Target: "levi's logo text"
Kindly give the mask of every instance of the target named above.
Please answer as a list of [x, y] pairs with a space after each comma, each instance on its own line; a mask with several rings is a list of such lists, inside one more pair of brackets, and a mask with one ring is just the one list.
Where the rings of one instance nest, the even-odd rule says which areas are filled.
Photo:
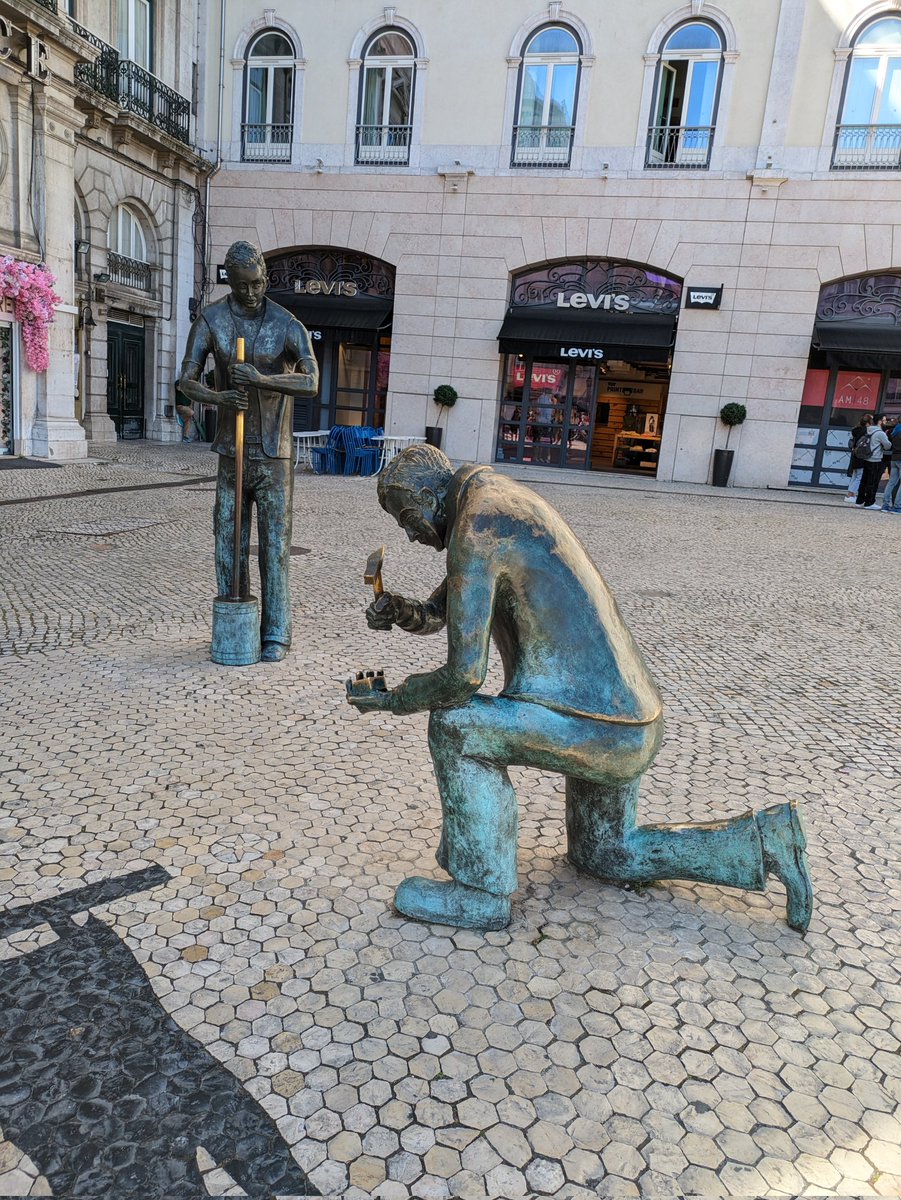
[[561, 346], [559, 352], [559, 356], [572, 359], [595, 360], [602, 360], [605, 356], [604, 350], [597, 348], [571, 347]]
[[607, 293], [593, 294], [582, 292], [574, 292], [568, 295], [557, 293], [556, 302], [557, 308], [563, 308], [624, 311], [628, 311], [630, 307], [630, 301], [628, 295]]
[[358, 289], [357, 284], [352, 281], [345, 281], [327, 282], [323, 280], [297, 280], [294, 284], [294, 289], [296, 293], [311, 295], [337, 296], [352, 297], [357, 295]]

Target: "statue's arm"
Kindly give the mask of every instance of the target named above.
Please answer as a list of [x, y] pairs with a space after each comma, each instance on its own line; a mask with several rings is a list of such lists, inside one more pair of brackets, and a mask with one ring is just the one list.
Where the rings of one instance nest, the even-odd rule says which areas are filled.
[[486, 677], [490, 642], [490, 628], [497, 574], [484, 556], [472, 557], [464, 552], [453, 557], [464, 561], [448, 561], [448, 576], [444, 584], [448, 646], [448, 662], [434, 671], [410, 676], [393, 690], [389, 704], [390, 711], [402, 714], [454, 706], [464, 703], [479, 690]]
[[286, 361], [292, 365], [292, 371], [283, 373], [268, 375], [259, 372], [259, 381], [255, 385], [262, 390], [268, 390], [294, 396], [315, 396], [319, 389], [319, 370], [317, 361], [313, 353], [308, 333], [300, 322], [292, 321], [286, 340]]
[[[389, 599], [389, 621], [406, 632], [423, 635], [430, 635], [441, 631], [446, 625], [447, 583], [446, 578], [425, 602], [413, 600], [393, 593]], [[376, 613], [380, 612], [377, 601], [372, 607]]]
[[216, 390], [209, 388], [200, 381], [204, 365], [213, 348], [213, 340], [209, 326], [201, 314], [191, 326], [177, 387], [189, 400], [214, 405], [219, 403], [220, 395]]

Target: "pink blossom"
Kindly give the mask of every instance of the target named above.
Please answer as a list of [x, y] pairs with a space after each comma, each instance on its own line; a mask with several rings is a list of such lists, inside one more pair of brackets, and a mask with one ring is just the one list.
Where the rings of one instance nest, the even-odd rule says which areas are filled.
[[13, 314], [16, 320], [21, 323], [26, 362], [30, 368], [36, 371], [45, 371], [49, 365], [48, 324], [53, 320], [55, 307], [63, 301], [52, 289], [56, 279], [46, 267], [16, 260], [10, 256], [0, 257], [0, 296], [13, 298]]

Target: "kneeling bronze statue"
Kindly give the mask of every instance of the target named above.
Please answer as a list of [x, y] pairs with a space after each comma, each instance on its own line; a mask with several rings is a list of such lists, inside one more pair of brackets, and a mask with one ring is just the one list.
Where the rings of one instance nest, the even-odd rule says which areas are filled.
[[[661, 696], [608, 588], [579, 540], [558, 513], [536, 493], [485, 466], [466, 465], [455, 473], [448, 458], [434, 447], [415, 445], [398, 454], [378, 477], [378, 500], [412, 540], [447, 554], [447, 577], [427, 601], [419, 603], [385, 591], [368, 607], [367, 620], [371, 628], [429, 634], [447, 627], [448, 659], [438, 670], [410, 676], [393, 689], [361, 683], [348, 687], [348, 701], [362, 711], [388, 711], [399, 715], [430, 710], [429, 743], [442, 801], [443, 829], [436, 859], [453, 881], [408, 877], [396, 890], [397, 911], [414, 919], [480, 929], [500, 929], [508, 924], [516, 885], [518, 811], [507, 768], [513, 764], [566, 775], [566, 818], [570, 861], [600, 879], [641, 884], [663, 879], [685, 879], [761, 891], [769, 874], [786, 885], [788, 925], [804, 932], [811, 918], [812, 894], [800, 815], [793, 801], [716, 822], [637, 825], [638, 782], [657, 754], [663, 731]], [[505, 684], [499, 696], [477, 694], [486, 677], [490, 637], [494, 638], [504, 664]]]

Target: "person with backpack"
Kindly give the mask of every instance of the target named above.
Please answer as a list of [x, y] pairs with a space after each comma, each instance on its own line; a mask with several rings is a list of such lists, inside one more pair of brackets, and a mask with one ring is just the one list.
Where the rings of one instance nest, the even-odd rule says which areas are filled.
[[849, 477], [848, 489], [844, 498], [845, 503], [854, 504], [856, 500], [862, 475], [862, 463], [853, 455], [853, 448], [858, 439], [866, 432], [866, 419], [864, 415], [851, 430], [848, 443], [849, 457], [849, 463], [847, 469], [847, 473]]
[[885, 449], [891, 449], [892, 444], [881, 426], [876, 424], [873, 414], [865, 414], [866, 431], [852, 444], [852, 457], [860, 462], [863, 469], [856, 502], [857, 507], [876, 509], [880, 507], [876, 499], [877, 488], [883, 472], [883, 453]]
[[895, 423], [889, 435], [892, 445], [892, 452], [889, 478], [883, 496], [882, 511], [886, 512], [901, 513], [901, 418], [897, 418]]

